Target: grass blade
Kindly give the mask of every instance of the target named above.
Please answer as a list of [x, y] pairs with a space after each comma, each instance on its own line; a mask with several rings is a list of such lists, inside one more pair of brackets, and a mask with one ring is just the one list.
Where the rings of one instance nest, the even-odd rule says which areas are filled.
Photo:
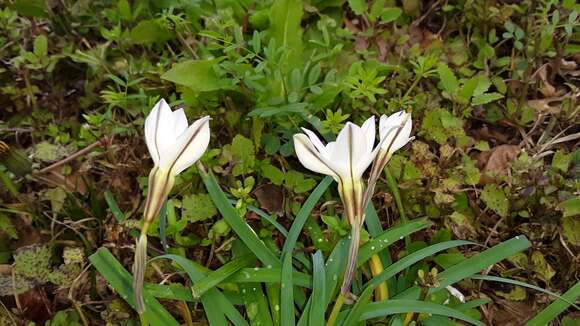
[[331, 177], [325, 177], [314, 190], [303, 204], [294, 221], [291, 227], [283, 247], [283, 261], [281, 273], [283, 282], [281, 289], [281, 321], [283, 326], [289, 325], [295, 325], [294, 312], [294, 286], [292, 278], [293, 268], [292, 258], [295, 245], [306, 221], [310, 216], [312, 210], [333, 180]]
[[108, 190], [104, 192], [104, 197], [108, 206], [111, 211], [111, 212], [118, 222], [122, 222], [125, 218], [124, 214], [122, 212], [119, 208], [117, 203], [112, 193]]
[[[244, 268], [239, 271], [224, 281], [231, 283], [247, 283], [251, 282], [264, 283], [282, 283], [282, 278], [281, 276], [282, 268]], [[294, 285], [309, 288], [312, 286], [312, 279], [310, 275], [301, 272], [293, 271], [292, 273], [292, 277]]]
[[251, 325], [262, 326], [272, 326], [273, 324], [267, 299], [263, 291], [262, 286], [258, 283], [242, 283], [240, 287], [246, 310]]
[[[284, 237], [288, 237], [288, 232], [284, 226], [279, 223], [271, 216], [264, 211], [254, 206], [248, 204], [247, 208], [251, 211], [252, 211], [267, 221], [275, 227]], [[229, 202], [233, 205], [234, 205], [238, 202], [234, 199], [230, 199]]]
[[251, 255], [247, 255], [236, 258], [225, 264], [216, 270], [210, 273], [203, 278], [196, 282], [191, 288], [192, 294], [194, 298], [199, 298], [205, 294], [208, 290], [213, 288], [220, 283], [241, 269], [250, 265], [255, 262], [255, 258]]
[[571, 301], [553, 292], [534, 285], [519, 281], [511, 279], [501, 277], [484, 275], [474, 275], [469, 278], [480, 280], [505, 283], [519, 286], [524, 287], [538, 291], [554, 297], [557, 299], [562, 300], [569, 305], [573, 306], [575, 309], [580, 310], [580, 308]]
[[569, 307], [569, 302], [576, 301], [580, 296], [580, 282], [578, 282], [561, 296], [563, 298], [557, 300], [544, 309], [533, 318], [526, 323], [526, 326], [539, 326], [548, 325], [550, 321], [554, 320], [556, 317]]
[[366, 262], [373, 255], [384, 250], [393, 243], [409, 235], [432, 225], [433, 224], [426, 219], [417, 219], [405, 224], [400, 224], [389, 229], [383, 232], [376, 237], [370, 240], [360, 248], [359, 253], [357, 266], [360, 266]]
[[[97, 250], [89, 259], [93, 265], [107, 281], [131, 307], [136, 308], [135, 297], [132, 286], [133, 278], [131, 274], [126, 270], [110, 252], [107, 248], [102, 247]], [[154, 325], [173, 325], [178, 326], [179, 324], [171, 315], [148, 291], [144, 290], [143, 294], [146, 307], [146, 318]]]
[[[212, 288], [205, 293], [201, 298], [202, 303], [210, 324], [223, 325], [227, 324], [224, 317], [224, 313], [232, 323], [237, 326], [248, 326], [247, 322], [239, 312], [223, 294], [215, 288]], [[194, 284], [204, 278], [204, 274], [199, 267], [189, 260], [181, 256], [169, 254], [156, 257], [150, 260], [151, 261], [162, 259], [169, 259], [173, 261], [183, 269]]]
[[324, 321], [326, 308], [325, 300], [324, 300], [326, 293], [325, 270], [323, 257], [321, 251], [317, 251], [313, 256], [313, 288], [311, 296], [311, 300], [312, 304], [310, 309], [309, 318], [309, 325], [324, 325]]
[[230, 203], [228, 199], [217, 183], [217, 182], [213, 174], [205, 172], [204, 170], [200, 168], [200, 174], [211, 198], [218, 209], [228, 224], [245, 244], [256, 256], [264, 265], [276, 267], [280, 266], [279, 258], [261, 241], [255, 232], [237, 213]]
[[435, 244], [412, 253], [406, 256], [389, 266], [380, 274], [369, 281], [345, 320], [345, 325], [353, 325], [358, 320], [362, 313], [364, 307], [370, 298], [375, 288], [408, 267], [418, 262], [439, 252], [455, 247], [466, 245], [473, 245], [473, 242], [458, 240], [454, 240]]
[[363, 308], [361, 316], [359, 320], [362, 321], [373, 318], [409, 312], [424, 313], [449, 317], [464, 321], [479, 326], [485, 326], [485, 324], [455, 309], [442, 305], [423, 301], [399, 299], [397, 300], [388, 300], [370, 303]]

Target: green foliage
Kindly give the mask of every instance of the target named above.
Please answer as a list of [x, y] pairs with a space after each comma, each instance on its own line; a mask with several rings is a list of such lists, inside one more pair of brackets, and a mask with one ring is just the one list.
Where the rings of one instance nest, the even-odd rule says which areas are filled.
[[507, 217], [509, 208], [509, 202], [503, 189], [494, 184], [485, 186], [481, 194], [481, 198], [484, 203], [492, 210], [502, 217]]

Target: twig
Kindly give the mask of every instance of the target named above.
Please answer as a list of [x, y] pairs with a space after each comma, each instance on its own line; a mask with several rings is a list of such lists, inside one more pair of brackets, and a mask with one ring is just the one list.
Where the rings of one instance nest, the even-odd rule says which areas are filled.
[[103, 137], [103, 138], [82, 149], [59, 161], [49, 166], [42, 169], [34, 174], [40, 174], [44, 173], [49, 172], [81, 156], [83, 156], [89, 153], [99, 146], [102, 146], [107, 143], [108, 140], [107, 137]]

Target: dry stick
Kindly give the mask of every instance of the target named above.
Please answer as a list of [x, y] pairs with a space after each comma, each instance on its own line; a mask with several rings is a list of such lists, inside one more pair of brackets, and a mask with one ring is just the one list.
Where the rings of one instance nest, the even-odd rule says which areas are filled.
[[44, 173], [49, 172], [79, 157], [87, 154], [94, 150], [98, 146], [102, 146], [107, 143], [108, 139], [107, 137], [103, 137], [103, 138], [82, 149], [59, 161], [49, 166], [42, 169], [34, 174], [40, 174]]

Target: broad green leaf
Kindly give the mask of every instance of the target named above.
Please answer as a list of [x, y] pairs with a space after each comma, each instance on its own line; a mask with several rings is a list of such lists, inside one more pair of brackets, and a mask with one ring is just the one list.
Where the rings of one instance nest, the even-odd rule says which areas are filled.
[[221, 77], [215, 72], [215, 67], [223, 59], [219, 58], [207, 60], [191, 60], [175, 64], [171, 69], [163, 74], [161, 78], [182, 86], [187, 87], [195, 92], [205, 92], [232, 88], [231, 82], [227, 79]]
[[130, 32], [130, 39], [133, 43], [138, 44], [142, 44], [144, 45], [157, 43], [158, 44], [162, 44], [173, 38], [173, 33], [162, 23], [156, 19], [152, 19], [148, 20], [143, 20], [138, 23]]
[[301, 0], [279, 0], [273, 2], [270, 12], [270, 23], [269, 32], [272, 38], [276, 40], [276, 44], [288, 51], [288, 55], [286, 63], [283, 71], [288, 72], [297, 67], [301, 64], [300, 59], [302, 52], [302, 32], [301, 21], [303, 13], [303, 5]]
[[563, 211], [563, 216], [566, 217], [571, 217], [575, 216], [580, 215], [580, 196], [577, 196], [560, 203], [558, 206], [559, 209]]
[[356, 15], [361, 15], [366, 11], [367, 7], [367, 5], [366, 0], [348, 0], [349, 5], [350, 7]]
[[16, 0], [14, 4], [16, 11], [21, 15], [33, 17], [37, 17], [41, 18], [48, 17], [47, 4], [47, 0]]
[[[133, 280], [132, 276], [117, 260], [106, 248], [102, 247], [97, 250], [97, 252], [90, 256], [89, 259], [93, 265], [107, 281], [131, 307], [135, 308], [135, 297], [132, 286]], [[147, 319], [154, 325], [173, 325], [178, 326], [179, 324], [171, 315], [146, 289], [143, 293], [146, 309]]]
[[381, 23], [389, 23], [396, 20], [397, 19], [402, 15], [402, 9], [397, 7], [390, 7], [388, 8], [384, 8], [382, 13], [381, 16]]
[[202, 221], [211, 218], [217, 214], [217, 210], [211, 200], [210, 196], [207, 194], [200, 193], [202, 194], [197, 194], [185, 195], [182, 200], [182, 217], [189, 219], [189, 221], [193, 223], [198, 221]]

